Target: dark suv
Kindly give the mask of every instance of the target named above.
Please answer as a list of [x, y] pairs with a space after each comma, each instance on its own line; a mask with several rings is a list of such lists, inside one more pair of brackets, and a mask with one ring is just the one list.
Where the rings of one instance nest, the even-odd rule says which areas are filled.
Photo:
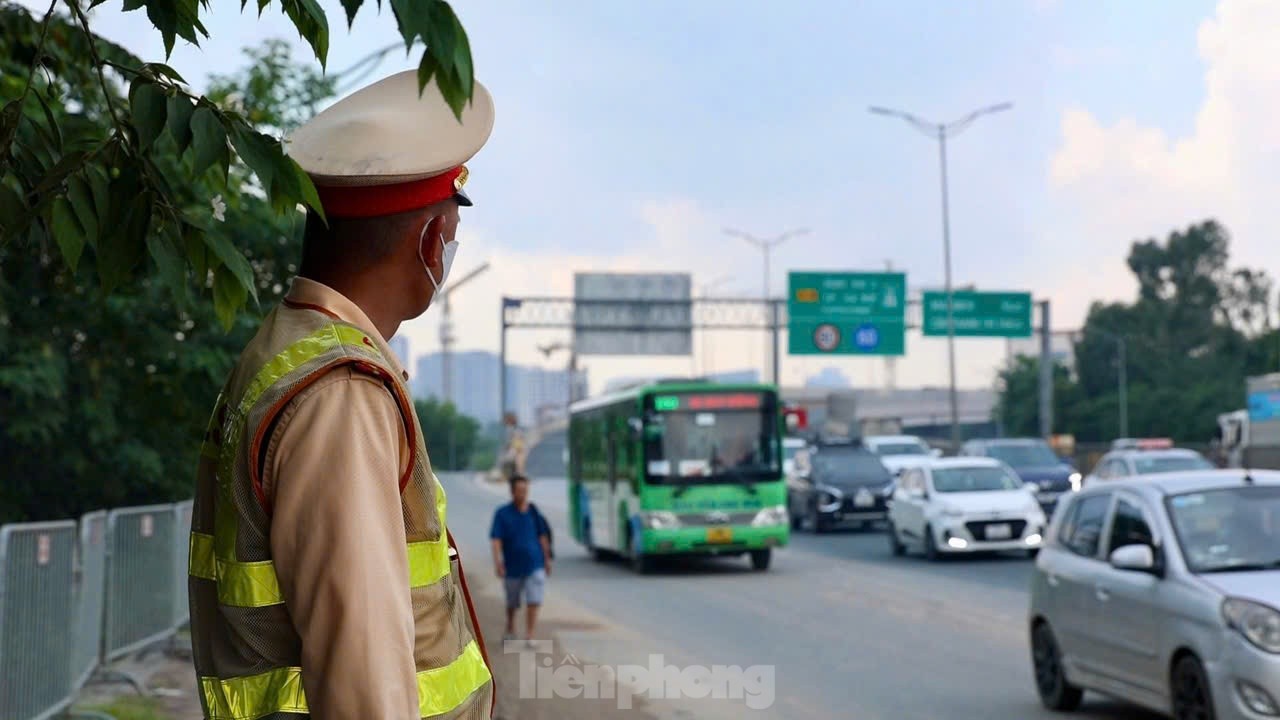
[[1010, 438], [967, 441], [962, 447], [960, 455], [990, 457], [1002, 461], [1013, 469], [1023, 482], [1034, 486], [1037, 500], [1050, 518], [1060, 497], [1081, 487], [1082, 476], [1074, 467], [1057, 456], [1045, 441], [1037, 438]]
[[788, 478], [788, 508], [793, 528], [820, 532], [846, 525], [862, 528], [873, 522], [886, 520], [887, 503], [893, 492], [893, 477], [876, 454], [855, 441], [825, 441], [814, 444], [796, 456], [794, 474]]

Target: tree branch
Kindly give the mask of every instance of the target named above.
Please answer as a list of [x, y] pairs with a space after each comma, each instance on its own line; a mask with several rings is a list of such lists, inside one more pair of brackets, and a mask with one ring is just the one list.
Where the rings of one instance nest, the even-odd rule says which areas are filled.
[[[65, 0], [79, 22], [85, 35], [90, 51], [91, 59], [97, 72], [100, 84], [112, 123], [122, 140], [127, 136], [117, 114], [114, 101], [105, 77], [104, 62], [98, 52], [94, 36], [89, 28], [88, 21], [78, 4], [78, 0]], [[125, 142], [126, 151], [128, 146]]]

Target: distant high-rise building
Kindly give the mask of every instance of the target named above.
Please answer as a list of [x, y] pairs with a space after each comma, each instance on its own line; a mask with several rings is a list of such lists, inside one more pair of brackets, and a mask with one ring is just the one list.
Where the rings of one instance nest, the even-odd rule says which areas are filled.
[[[500, 401], [499, 372], [500, 359], [496, 354], [485, 351], [454, 352], [451, 358], [453, 379], [452, 398], [459, 412], [474, 418], [483, 423], [496, 422], [501, 419], [502, 410]], [[508, 365], [507, 372], [509, 404], [522, 426], [535, 424], [549, 412], [561, 415], [568, 400], [568, 373], [562, 369]], [[413, 391], [416, 396], [444, 399], [441, 353], [432, 353], [419, 358], [416, 375], [413, 379]], [[578, 386], [576, 397], [585, 397], [587, 384], [585, 370], [578, 370], [577, 375]]]
[[833, 367], [825, 367], [815, 375], [809, 377], [805, 383], [805, 387], [816, 388], [846, 388], [851, 387], [851, 383], [848, 377], [840, 369]]
[[407, 337], [401, 335], [397, 335], [392, 337], [388, 344], [390, 348], [398, 358], [402, 367], [406, 368], [410, 367], [411, 359], [409, 341]]

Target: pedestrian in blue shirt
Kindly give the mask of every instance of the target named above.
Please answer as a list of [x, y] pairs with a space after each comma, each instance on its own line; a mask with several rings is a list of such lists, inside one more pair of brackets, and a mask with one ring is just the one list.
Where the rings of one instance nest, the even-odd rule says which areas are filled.
[[507, 605], [507, 619], [505, 640], [515, 639], [515, 617], [522, 604], [526, 606], [526, 639], [532, 642], [538, 611], [542, 603], [547, 577], [551, 574], [552, 560], [550, 527], [536, 507], [529, 500], [529, 479], [521, 475], [514, 475], [509, 480], [512, 502], [499, 507], [494, 514], [490, 534], [496, 575], [504, 580]]

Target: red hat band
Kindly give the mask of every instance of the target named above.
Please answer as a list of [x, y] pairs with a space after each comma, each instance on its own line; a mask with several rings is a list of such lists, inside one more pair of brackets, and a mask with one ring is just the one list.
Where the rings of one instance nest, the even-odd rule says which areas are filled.
[[364, 218], [391, 215], [427, 207], [454, 196], [462, 183], [457, 182], [461, 177], [465, 183], [465, 168], [461, 166], [432, 177], [389, 185], [357, 186], [317, 186], [318, 195], [327, 217], [348, 218]]

